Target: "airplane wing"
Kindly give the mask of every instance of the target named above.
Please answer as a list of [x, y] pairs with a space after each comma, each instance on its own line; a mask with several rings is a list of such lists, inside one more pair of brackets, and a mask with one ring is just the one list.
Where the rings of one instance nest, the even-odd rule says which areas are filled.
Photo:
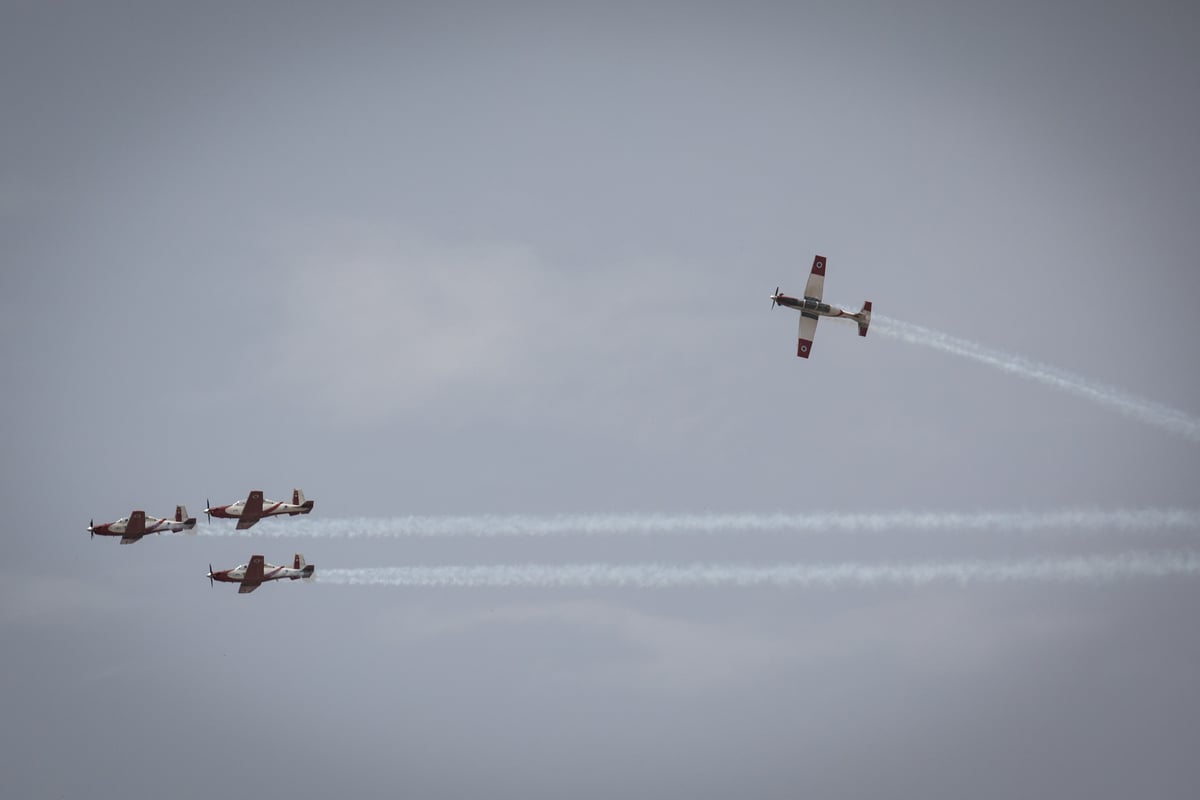
[[823, 284], [826, 268], [826, 258], [821, 255], [815, 255], [810, 275], [807, 282], [805, 290], [805, 297], [810, 297], [818, 300], [822, 299], [823, 293]]
[[124, 533], [119, 544], [127, 544], [135, 542], [141, 539], [146, 534], [146, 516], [144, 511], [132, 511]]
[[247, 569], [239, 588], [239, 593], [248, 593], [254, 591], [262, 582], [264, 575], [264, 557], [261, 555], [253, 555], [248, 565]]
[[236, 529], [241, 530], [246, 529], [254, 525], [262, 516], [264, 499], [262, 490], [254, 490], [250, 492], [239, 517]]
[[819, 318], [817, 315], [805, 312], [801, 312], [799, 327], [799, 338], [797, 352], [797, 357], [807, 358], [811, 355], [812, 343]]

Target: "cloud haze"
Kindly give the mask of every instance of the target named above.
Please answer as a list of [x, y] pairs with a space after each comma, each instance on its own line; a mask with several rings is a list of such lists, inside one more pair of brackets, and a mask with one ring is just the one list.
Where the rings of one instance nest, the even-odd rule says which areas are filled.
[[[322, 796], [521, 797], [1192, 797], [1199, 782], [1196, 624], [1197, 320], [1200, 187], [1197, 12], [1183, 5], [927, 3], [718, 4], [9, 4], [0, 14], [0, 318], [0, 490], [6, 549], [0, 562], [1, 772], [13, 796], [209, 797], [216, 791]], [[263, 522], [244, 535], [204, 520], [200, 536], [156, 535], [128, 547], [87, 533], [87, 522], [243, 499], [251, 488], [285, 498], [295, 486], [316, 502], [311, 517]], [[796, 314], [769, 306], [772, 288], [798, 293], [814, 252], [828, 256], [827, 301], [879, 312], [870, 336], [822, 322], [812, 360], [795, 359]], [[246, 597], [204, 577], [259, 553], [278, 564], [300, 549], [317, 569], [317, 582], [275, 582]], [[410, 584], [376, 588], [334, 585], [337, 575]]]

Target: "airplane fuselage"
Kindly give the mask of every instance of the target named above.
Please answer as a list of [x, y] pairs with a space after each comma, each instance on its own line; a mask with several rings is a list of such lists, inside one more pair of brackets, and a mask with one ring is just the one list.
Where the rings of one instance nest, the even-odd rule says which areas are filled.
[[[306, 577], [305, 569], [265, 564], [262, 580], [264, 582], [272, 580], [291, 579], [295, 580]], [[228, 570], [213, 571], [210, 575], [213, 580], [221, 582], [241, 583], [245, 579], [248, 569], [248, 565], [244, 564]], [[307, 574], [311, 575], [311, 569]]]
[[779, 305], [794, 309], [804, 314], [815, 316], [822, 316], [838, 318], [858, 318], [855, 313], [842, 309], [812, 298], [797, 298], [781, 294], [771, 296], [774, 301]]
[[[176, 520], [146, 516], [143, 530], [134, 533], [131, 538], [134, 540], [148, 534], [160, 534], [164, 532], [181, 532], [194, 529], [196, 522], [195, 518]], [[89, 526], [88, 530], [93, 535], [126, 537], [130, 530], [130, 517], [123, 517], [113, 522]]]
[[238, 519], [237, 530], [244, 530], [252, 526], [265, 517], [272, 516], [307, 514], [312, 510], [314, 503], [310, 500], [306, 500], [302, 491], [298, 488], [293, 491], [292, 503], [287, 503], [265, 499], [261, 490], [252, 490], [245, 500], [222, 506], [208, 506], [205, 510], [209, 516]]
[[239, 594], [251, 593], [265, 582], [273, 580], [311, 578], [316, 570], [313, 565], [307, 564], [302, 554], [297, 553], [294, 558], [292, 567], [279, 566], [268, 564], [261, 555], [254, 555], [249, 562], [228, 570], [214, 571], [211, 566], [207, 576], [212, 581], [239, 583]]
[[[262, 512], [254, 516], [257, 518], [280, 515], [290, 515], [307, 514], [311, 512], [313, 505], [313, 501], [307, 501], [302, 504], [295, 504], [268, 500], [264, 502]], [[214, 517], [230, 519], [237, 519], [242, 517], [246, 501], [239, 501], [228, 505], [211, 507], [205, 510]]]
[[[172, 520], [153, 518], [148, 517], [145, 529], [145, 534], [168, 532], [181, 532], [195, 527], [195, 519], [182, 522]], [[129, 518], [122, 518], [114, 522], [97, 525], [91, 529], [97, 535], [123, 536], [128, 528]], [[153, 525], [150, 520], [154, 520]]]

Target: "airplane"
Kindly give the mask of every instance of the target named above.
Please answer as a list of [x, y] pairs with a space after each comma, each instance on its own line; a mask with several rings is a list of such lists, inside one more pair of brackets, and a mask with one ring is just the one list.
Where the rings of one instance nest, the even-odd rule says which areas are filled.
[[248, 564], [243, 564], [228, 570], [214, 571], [211, 564], [207, 576], [210, 580], [210, 585], [215, 585], [214, 581], [240, 583], [239, 593], [248, 593], [253, 591], [266, 581], [287, 579], [294, 580], [302, 578], [311, 579], [315, 570], [315, 566], [307, 564], [302, 554], [295, 554], [292, 568], [265, 563], [263, 555], [253, 555]]
[[810, 356], [817, 323], [822, 316], [837, 318], [851, 319], [857, 322], [860, 336], [866, 337], [871, 318], [872, 308], [872, 301], [865, 301], [860, 312], [854, 313], [822, 302], [823, 286], [826, 269], [826, 258], [821, 255], [815, 255], [803, 298], [795, 298], [782, 294], [778, 287], [771, 297], [773, 309], [776, 304], [801, 311], [797, 352], [798, 357], [806, 358]]
[[292, 503], [264, 500], [262, 490], [252, 490], [245, 501], [239, 501], [228, 505], [212, 507], [208, 502], [205, 511], [210, 521], [213, 516], [220, 518], [238, 518], [237, 530], [248, 529], [264, 517], [285, 514], [292, 516], [309, 513], [315, 504], [310, 500], [306, 501], [302, 490], [294, 489]]
[[187, 516], [187, 511], [183, 505], [178, 505], [174, 520], [147, 516], [144, 510], [133, 510], [129, 517], [124, 517], [114, 522], [97, 525], [91, 520], [88, 529], [92, 537], [98, 534], [104, 536], [123, 536], [119, 544], [126, 545], [137, 541], [147, 534], [166, 531], [177, 532], [194, 529], [197, 518]]

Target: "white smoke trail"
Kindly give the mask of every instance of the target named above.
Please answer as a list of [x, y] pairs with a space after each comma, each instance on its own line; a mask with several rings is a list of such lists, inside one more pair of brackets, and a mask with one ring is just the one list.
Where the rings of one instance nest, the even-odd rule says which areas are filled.
[[1100, 531], [1137, 532], [1200, 530], [1200, 511], [1165, 509], [1019, 511], [1013, 512], [934, 512], [904, 511], [865, 513], [822, 512], [806, 513], [713, 513], [679, 514], [653, 513], [530, 515], [404, 516], [385, 518], [302, 519], [264, 520], [248, 531], [238, 532], [231, 525], [207, 524], [198, 529], [205, 535], [234, 536], [265, 536], [275, 538], [532, 537], [618, 535], [706, 535], [728, 533], [879, 533], [902, 531], [973, 533], [1024, 533], [1051, 530], [1073, 533], [1091, 533]]
[[1128, 553], [1115, 556], [1087, 556], [1044, 559], [991, 561], [975, 560], [872, 564], [860, 563], [747, 565], [731, 564], [539, 564], [405, 567], [319, 570], [318, 580], [325, 584], [368, 586], [487, 588], [569, 588], [624, 587], [658, 589], [689, 587], [764, 587], [831, 588], [893, 585], [917, 587], [941, 583], [958, 584], [1029, 582], [1105, 582], [1121, 579], [1200, 575], [1200, 552], [1183, 552], [1170, 554]]
[[1128, 393], [1120, 389], [1091, 381], [1081, 376], [1043, 363], [1032, 361], [1016, 355], [993, 349], [931, 329], [876, 314], [872, 318], [871, 330], [889, 337], [971, 359], [1044, 384], [1111, 408], [1139, 421], [1159, 427], [1195, 442], [1200, 442], [1200, 420], [1184, 412]]

